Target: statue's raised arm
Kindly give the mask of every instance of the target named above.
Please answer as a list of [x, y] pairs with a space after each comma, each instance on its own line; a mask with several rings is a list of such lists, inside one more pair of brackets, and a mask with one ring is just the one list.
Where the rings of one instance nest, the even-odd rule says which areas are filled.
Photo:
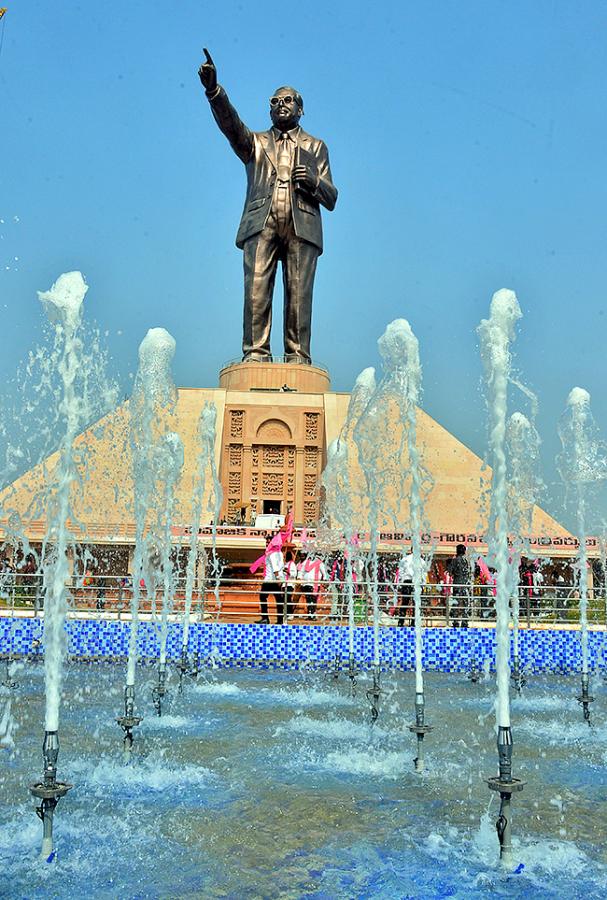
[[198, 71], [200, 80], [208, 95], [214, 93], [217, 87], [217, 73], [215, 65], [209, 52], [206, 48], [203, 48], [206, 60], [200, 67]]
[[238, 157], [246, 164], [249, 160], [253, 151], [253, 137], [250, 131], [239, 118], [238, 114], [230, 102], [226, 93], [222, 86], [218, 84], [216, 67], [208, 50], [204, 48], [206, 60], [200, 67], [198, 71], [199, 77], [209, 101], [213, 115], [220, 129], [227, 138]]

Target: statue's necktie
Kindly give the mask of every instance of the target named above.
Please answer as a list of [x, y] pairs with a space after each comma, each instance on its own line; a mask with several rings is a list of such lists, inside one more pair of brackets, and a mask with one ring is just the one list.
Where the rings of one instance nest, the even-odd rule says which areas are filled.
[[291, 174], [291, 161], [290, 140], [289, 136], [286, 132], [282, 134], [280, 139], [277, 160], [277, 171], [279, 181], [289, 183]]

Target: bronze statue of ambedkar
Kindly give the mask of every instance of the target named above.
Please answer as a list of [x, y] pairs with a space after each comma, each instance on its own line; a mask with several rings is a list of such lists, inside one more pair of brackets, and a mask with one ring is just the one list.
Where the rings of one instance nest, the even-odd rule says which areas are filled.
[[280, 87], [270, 99], [270, 114], [273, 127], [263, 132], [253, 132], [242, 122], [217, 79], [216, 66], [205, 48], [206, 62], [201, 65], [199, 74], [217, 124], [247, 169], [247, 191], [244, 209], [236, 240], [237, 246], [243, 250], [245, 292], [243, 326], [243, 360], [271, 361], [270, 339], [273, 291], [278, 261], [282, 264], [284, 291], [284, 353], [287, 361], [309, 364], [313, 284], [317, 260], [323, 249], [320, 205], [331, 211], [336, 205], [337, 191], [332, 182], [327, 148], [323, 142], [306, 133], [298, 124], [304, 109], [301, 96], [291, 87]]

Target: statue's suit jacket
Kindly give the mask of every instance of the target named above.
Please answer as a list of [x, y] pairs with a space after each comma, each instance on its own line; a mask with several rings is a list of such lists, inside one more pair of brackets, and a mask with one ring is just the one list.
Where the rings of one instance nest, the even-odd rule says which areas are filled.
[[[277, 173], [277, 150], [273, 129], [262, 132], [252, 132], [240, 119], [222, 87], [218, 86], [217, 91], [209, 100], [214, 117], [219, 127], [227, 138], [236, 154], [246, 166], [247, 180], [247, 191], [244, 209], [236, 239], [236, 245], [241, 249], [246, 240], [262, 231], [265, 226], [271, 207]], [[336, 206], [337, 190], [332, 182], [327, 148], [322, 141], [308, 134], [300, 127], [297, 137], [297, 145], [312, 155], [316, 160], [319, 182], [316, 191], [312, 194], [298, 190], [291, 190], [292, 217], [295, 233], [298, 237], [316, 246], [321, 254], [323, 245], [320, 203], [330, 211]]]

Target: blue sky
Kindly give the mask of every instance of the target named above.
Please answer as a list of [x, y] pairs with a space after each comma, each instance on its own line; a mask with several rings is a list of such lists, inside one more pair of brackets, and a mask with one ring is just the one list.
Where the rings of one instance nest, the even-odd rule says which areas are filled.
[[[0, 60], [1, 171], [0, 193], [0, 309], [3, 317], [1, 371], [8, 392], [18, 363], [39, 339], [42, 319], [35, 290], [47, 289], [61, 272], [79, 268], [88, 280], [87, 314], [106, 330], [117, 376], [128, 393], [140, 342], [149, 327], [165, 326], [176, 338], [175, 382], [182, 386], [214, 386], [221, 363], [240, 354], [242, 303], [241, 253], [233, 245], [244, 196], [244, 170], [215, 125], [196, 75], [204, 45], [211, 49], [222, 82], [245, 122], [256, 131], [268, 127], [268, 98], [278, 84], [293, 84], [305, 98], [304, 128], [327, 142], [339, 198], [335, 212], [324, 215], [325, 255], [320, 258], [315, 291], [312, 356], [330, 368], [334, 390], [349, 390], [360, 369], [378, 363], [376, 340], [392, 318], [407, 317], [421, 344], [426, 410], [477, 452], [484, 453], [485, 429], [476, 328], [497, 288], [515, 289], [523, 312], [516, 348], [518, 369], [539, 397], [549, 508], [558, 511], [560, 494], [553, 459], [559, 448], [556, 426], [570, 388], [578, 384], [591, 392], [593, 412], [604, 435], [607, 431], [606, 361], [607, 127], [604, 111], [606, 5], [598, 0], [481, 0], [307, 4], [133, 0], [116, 3], [9, 1]], [[273, 350], [281, 353], [281, 296], [276, 292]]]

